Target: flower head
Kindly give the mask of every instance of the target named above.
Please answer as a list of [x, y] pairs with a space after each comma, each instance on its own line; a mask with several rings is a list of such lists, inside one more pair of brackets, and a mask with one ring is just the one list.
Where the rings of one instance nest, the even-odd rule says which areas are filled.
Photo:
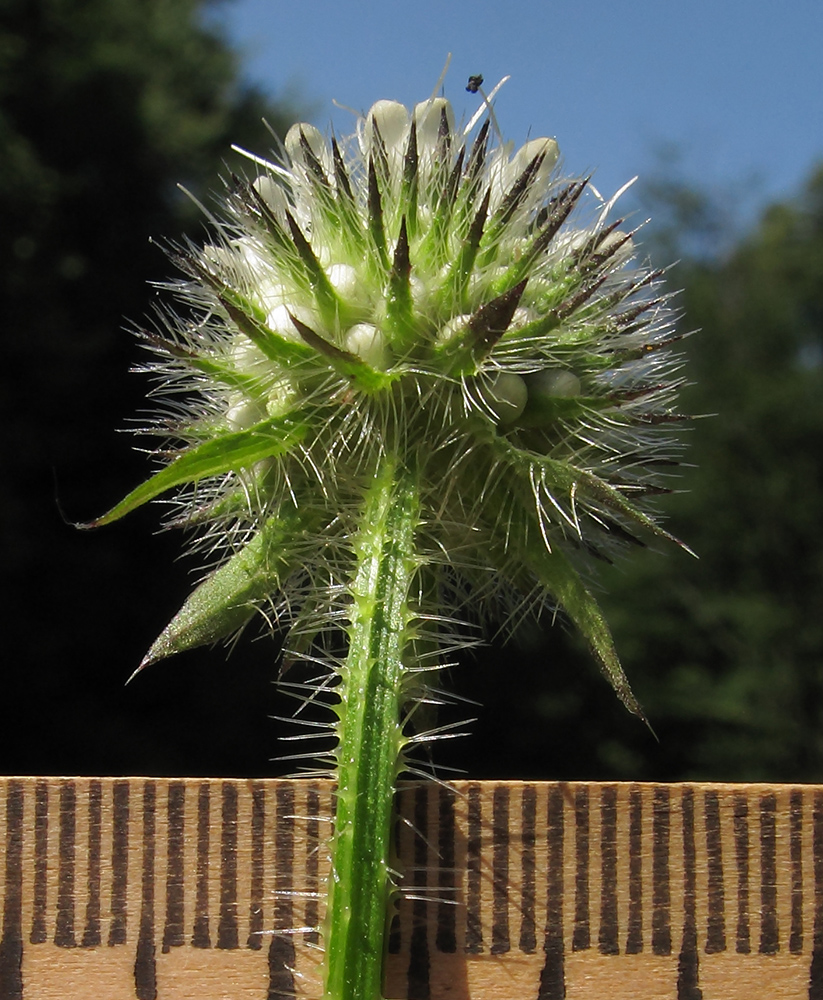
[[645, 531], [669, 538], [644, 509], [677, 449], [671, 437], [676, 389], [671, 312], [659, 286], [661, 275], [637, 264], [634, 240], [587, 181], [562, 177], [554, 138], [532, 139], [519, 148], [493, 141], [490, 120], [467, 133], [456, 128], [451, 105], [438, 97], [409, 110], [394, 101], [379, 101], [359, 123], [356, 135], [341, 144], [306, 123], [290, 129], [279, 162], [254, 161], [262, 168], [253, 180], [234, 179], [209, 246], [180, 248], [174, 255], [188, 279], [171, 287], [186, 314], [165, 313], [160, 332], [145, 335], [158, 355], [159, 394], [182, 392], [188, 398], [153, 429], [177, 443], [166, 465], [97, 523], [105, 523], [173, 487], [181, 487], [174, 523], [203, 526], [201, 545], [217, 549], [224, 561], [199, 587], [150, 650], [145, 662], [232, 634], [265, 604], [291, 615], [298, 648], [305, 648], [348, 602], [365, 489], [386, 452], [399, 454], [418, 479], [420, 500], [418, 620], [442, 620], [445, 594], [469, 593], [473, 602], [548, 602], [563, 609], [581, 629], [622, 699], [637, 710], [599, 611], [580, 574], [589, 555], [607, 557]]

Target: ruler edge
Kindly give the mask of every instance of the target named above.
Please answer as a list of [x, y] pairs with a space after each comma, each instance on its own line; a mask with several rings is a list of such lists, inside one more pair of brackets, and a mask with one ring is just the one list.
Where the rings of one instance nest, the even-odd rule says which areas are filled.
[[[474, 789], [483, 794], [490, 794], [495, 789], [507, 788], [516, 793], [525, 788], [540, 790], [586, 788], [597, 791], [605, 789], [627, 792], [660, 789], [675, 790], [675, 795], [690, 790], [698, 794], [717, 790], [727, 795], [742, 794], [759, 797], [765, 794], [778, 796], [785, 802], [790, 792], [801, 793], [807, 799], [823, 791], [823, 784], [779, 782], [735, 782], [679, 781], [675, 782], [542, 779], [538, 780], [518, 779], [482, 779], [462, 778], [451, 783], [428, 779], [419, 779], [397, 782], [397, 791], [401, 792], [420, 787], [445, 786], [460, 796], [463, 789]], [[319, 786], [329, 792], [336, 782], [329, 778], [305, 776], [295, 777], [180, 777], [176, 776], [118, 775], [95, 776], [91, 775], [1, 775], [0, 781], [6, 789], [11, 782], [18, 782], [31, 789], [38, 783], [43, 783], [54, 789], [67, 782], [102, 782], [106, 787], [120, 781], [136, 787], [144, 783], [155, 783], [158, 791], [176, 782], [196, 786], [208, 783], [218, 787], [225, 784], [246, 785], [264, 784], [271, 788], [280, 785], [293, 785], [295, 789], [312, 785]]]
[[[823, 782], [760, 781], [742, 782], [715, 780], [687, 779], [668, 781], [621, 779], [497, 779], [467, 777], [451, 780], [436, 778], [402, 779], [396, 782], [396, 791], [412, 787], [434, 785], [454, 790], [467, 785], [486, 787], [524, 787], [585, 786], [596, 788], [616, 786], [635, 789], [672, 788], [756, 790], [767, 791], [804, 790], [823, 789]], [[133, 782], [181, 782], [186, 784], [231, 782], [244, 783], [260, 782], [269, 783], [281, 782], [304, 786], [315, 783], [330, 789], [336, 784], [336, 780], [323, 776], [313, 777], [309, 775], [297, 777], [285, 776], [192, 776], [132, 774], [125, 775], [77, 774], [4, 774], [0, 775], [0, 784], [15, 781], [28, 783], [41, 782], [47, 783], [76, 781], [81, 782], [95, 781], [108, 782], [120, 781]]]

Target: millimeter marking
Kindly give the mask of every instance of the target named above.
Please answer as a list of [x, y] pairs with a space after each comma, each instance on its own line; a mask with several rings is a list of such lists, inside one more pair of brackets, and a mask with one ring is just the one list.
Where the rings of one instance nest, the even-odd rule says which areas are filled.
[[[449, 787], [434, 783], [402, 785], [395, 826], [399, 868], [404, 874], [388, 940], [385, 996], [415, 1000], [561, 1000], [581, 998], [692, 1000], [766, 998], [823, 1000], [823, 787], [766, 785], [458, 782]], [[322, 996], [322, 934], [335, 787], [325, 780], [0, 778], [0, 1000], [105, 997], [109, 1000], [210, 1000], [219, 998], [273, 1000]]]

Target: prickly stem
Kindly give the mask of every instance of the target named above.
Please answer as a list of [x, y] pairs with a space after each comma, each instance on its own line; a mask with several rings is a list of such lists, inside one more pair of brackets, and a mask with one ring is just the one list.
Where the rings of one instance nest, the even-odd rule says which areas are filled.
[[325, 993], [327, 1000], [378, 1000], [382, 995], [383, 942], [392, 887], [390, 875], [390, 837], [394, 791], [404, 739], [400, 722], [412, 610], [409, 605], [410, 588], [418, 565], [414, 539], [419, 515], [416, 476], [397, 455], [387, 455], [377, 470], [367, 495], [359, 533], [354, 545], [358, 563], [351, 589], [348, 656], [342, 671], [338, 726], [336, 815], [327, 914], [327, 967]]

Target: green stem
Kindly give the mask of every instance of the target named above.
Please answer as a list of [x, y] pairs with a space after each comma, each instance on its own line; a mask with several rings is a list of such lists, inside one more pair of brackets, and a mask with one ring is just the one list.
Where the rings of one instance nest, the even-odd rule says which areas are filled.
[[414, 545], [414, 532], [418, 522], [418, 492], [415, 478], [393, 455], [384, 458], [367, 493], [361, 529], [355, 541], [357, 569], [351, 593], [348, 658], [342, 672], [337, 771], [338, 789], [326, 928], [326, 1000], [380, 1000], [382, 993], [384, 943], [391, 886], [389, 865], [393, 799], [404, 738], [400, 721], [405, 667], [403, 654], [410, 640], [408, 591], [418, 565]]

